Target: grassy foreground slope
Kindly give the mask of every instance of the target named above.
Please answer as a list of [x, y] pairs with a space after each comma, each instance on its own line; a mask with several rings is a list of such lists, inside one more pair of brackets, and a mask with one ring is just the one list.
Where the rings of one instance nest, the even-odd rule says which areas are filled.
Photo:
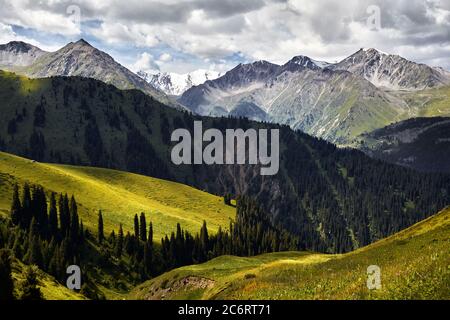
[[119, 224], [123, 224], [125, 230], [133, 231], [133, 218], [136, 213], [145, 212], [147, 221], [153, 221], [155, 240], [159, 241], [162, 236], [175, 230], [176, 224], [180, 223], [182, 227], [194, 233], [199, 231], [204, 219], [208, 224], [208, 229], [214, 232], [220, 226], [225, 227], [229, 225], [229, 219], [235, 217], [235, 208], [225, 205], [222, 198], [201, 191], [185, 185], [159, 179], [124, 172], [106, 169], [40, 163], [23, 158], [0, 152], [0, 213], [5, 214], [9, 212], [12, 195], [12, 189], [15, 182], [21, 184], [27, 183], [42, 185], [46, 190], [61, 193], [74, 194], [79, 206], [79, 212], [85, 226], [95, 231], [97, 226], [98, 209], [102, 210], [106, 231], [118, 230]]
[[[441, 212], [392, 236], [350, 253], [339, 255], [331, 255], [302, 252], [289, 252], [269, 254], [248, 258], [223, 256], [200, 265], [189, 266], [173, 270], [141, 285], [131, 292], [129, 299], [450, 299], [450, 207]], [[368, 265], [378, 265], [381, 269], [381, 280], [382, 288], [378, 290], [367, 290], [367, 269]]]
[[[86, 300], [86, 297], [74, 291], [69, 289], [58, 282], [51, 276], [41, 270], [38, 270], [37, 278], [38, 282], [38, 286], [42, 293], [44, 300]], [[16, 297], [20, 296], [21, 288], [21, 284], [24, 280], [24, 270], [26, 266], [21, 262], [17, 260], [14, 260], [12, 266], [12, 274], [13, 280], [15, 284]]]

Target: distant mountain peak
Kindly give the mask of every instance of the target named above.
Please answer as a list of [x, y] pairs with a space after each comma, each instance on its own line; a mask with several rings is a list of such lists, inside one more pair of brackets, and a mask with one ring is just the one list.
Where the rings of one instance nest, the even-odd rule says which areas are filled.
[[44, 51], [37, 47], [28, 43], [21, 41], [12, 41], [6, 44], [0, 45], [0, 50], [7, 50], [19, 52], [27, 52], [31, 50], [40, 51], [40, 52], [44, 52]]
[[217, 79], [221, 75], [219, 72], [208, 70], [203, 69], [199, 69], [185, 74], [162, 72], [152, 75], [147, 73], [143, 71], [139, 71], [138, 75], [155, 87], [159, 89], [169, 95], [175, 96], [179, 96], [187, 90], [194, 86], [199, 85], [209, 80]]
[[71, 42], [69, 43], [64, 47], [60, 50], [76, 48], [76, 49], [89, 50], [101, 51], [91, 45], [90, 43], [83, 39], [81, 39], [75, 42]]
[[[13, 71], [34, 78], [38, 78], [56, 76], [79, 76], [96, 79], [115, 86], [120, 89], [138, 89], [151, 96], [157, 100], [168, 105], [178, 108], [182, 108], [178, 103], [174, 102], [170, 99], [161, 91], [154, 87], [132, 72], [117, 62], [108, 54], [96, 48], [82, 38], [75, 42], [70, 42], [62, 48], [54, 52], [46, 52], [25, 43], [17, 42], [6, 45], [0, 46], [0, 66], [4, 66], [5, 70]], [[25, 48], [19, 52], [15, 48]], [[26, 48], [31, 48], [27, 52]]]
[[377, 53], [383, 55], [392, 55], [390, 54], [385, 52], [377, 49], [375, 48], [361, 48], [360, 51], [367, 53]]
[[22, 41], [12, 41], [6, 44], [0, 45], [0, 65], [7, 67], [21, 67], [30, 65], [43, 55], [47, 53], [39, 48], [30, 44], [26, 43]]
[[362, 77], [369, 81], [376, 86], [386, 88], [392, 90], [420, 90], [445, 85], [450, 83], [450, 76], [436, 69], [421, 63], [417, 63], [406, 59], [398, 55], [390, 54], [386, 53], [374, 48], [363, 48], [338, 63], [331, 66], [332, 70], [345, 70]]
[[91, 46], [90, 43], [85, 40], [85, 39], [82, 38], [80, 39], [74, 43], [81, 45], [87, 45]]
[[277, 67], [279, 66], [275, 64], [265, 60], [259, 60], [249, 63], [239, 63], [236, 67], [231, 70], [230, 71], [230, 72], [234, 70], [248, 70], [261, 69], [265, 69], [273, 67]]
[[317, 70], [322, 69], [330, 65], [329, 63], [322, 61], [318, 61], [310, 58], [310, 57], [302, 55], [299, 55], [294, 57], [283, 66], [283, 69], [291, 71], [296, 71], [300, 69], [305, 68], [313, 70]]
[[259, 60], [257, 61], [256, 61], [250, 64], [253, 65], [272, 65], [274, 64], [266, 60]]

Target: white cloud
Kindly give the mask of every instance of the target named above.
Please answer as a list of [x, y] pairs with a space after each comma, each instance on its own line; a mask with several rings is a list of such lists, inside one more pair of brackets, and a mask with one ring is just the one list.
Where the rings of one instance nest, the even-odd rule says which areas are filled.
[[16, 39], [17, 35], [13, 32], [13, 30], [11, 26], [0, 23], [0, 43], [3, 43], [11, 41]]
[[[195, 0], [147, 0], [106, 0], [99, 2], [78, 0], [82, 21], [89, 25], [85, 32], [111, 45], [129, 45], [135, 48], [144, 48], [150, 52], [155, 47], [159, 58], [154, 62], [165, 68], [179, 67], [185, 69], [188, 61], [174, 58], [184, 54], [186, 59], [209, 60], [200, 67], [207, 68], [209, 64], [224, 59], [231, 64], [230, 56], [242, 56], [242, 60], [264, 59], [277, 63], [284, 63], [293, 56], [301, 54], [330, 61], [337, 60], [363, 47], [376, 47], [384, 51], [403, 54], [408, 58], [427, 63], [442, 62], [444, 67], [450, 68], [449, 54], [450, 38], [450, 7], [447, 0], [400, 0], [396, 1], [382, 0], [348, 0], [344, 2], [335, 0]], [[35, 29], [39, 31], [72, 35], [81, 30], [68, 20], [66, 9], [70, 2], [61, 0], [43, 0], [36, 2], [25, 0], [0, 0], [0, 22], [6, 25], [17, 25]], [[371, 4], [380, 7], [381, 29], [373, 32], [366, 23], [368, 16], [367, 9]], [[160, 55], [161, 48], [173, 58], [168, 60]]]
[[172, 60], [172, 58], [171, 54], [167, 53], [163, 53], [159, 58], [160, 61], [163, 62], [168, 62]]
[[81, 15], [79, 13], [78, 8], [74, 7], [69, 4], [62, 6], [60, 10], [56, 12], [50, 11], [44, 7], [42, 8], [36, 7], [36, 4], [26, 0], [17, 0], [11, 1], [1, 0], [0, 5], [1, 9], [0, 14], [0, 22], [6, 24], [20, 26], [26, 28], [30, 28], [54, 34], [60, 34], [66, 36], [75, 36], [81, 34], [80, 24], [81, 20]]
[[100, 39], [102, 39], [106, 42], [110, 44], [118, 44], [131, 43], [138, 47], [153, 47], [157, 45], [160, 41], [154, 34], [150, 33], [146, 33], [141, 30], [141, 26], [137, 25], [130, 25], [130, 26], [120, 23], [115, 22], [111, 23], [107, 22], [103, 22], [98, 28], [91, 28], [90, 31], [93, 35]]
[[133, 71], [133, 72], [144, 71], [151, 74], [159, 72], [159, 66], [155, 63], [154, 58], [151, 54], [145, 52], [138, 56], [137, 60], [133, 65], [129, 66], [129, 69]]
[[12, 41], [22, 41], [31, 44], [40, 48], [43, 50], [50, 51], [54, 51], [60, 48], [61, 47], [57, 44], [53, 45], [48, 45], [42, 44], [42, 43], [31, 38], [19, 35], [13, 31], [13, 28], [9, 25], [4, 24], [0, 22], [0, 44], [6, 43]]

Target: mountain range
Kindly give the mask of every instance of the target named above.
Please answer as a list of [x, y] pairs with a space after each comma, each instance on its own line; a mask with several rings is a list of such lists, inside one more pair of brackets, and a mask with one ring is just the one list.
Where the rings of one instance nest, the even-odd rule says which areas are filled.
[[362, 77], [369, 81], [376, 86], [392, 90], [421, 90], [449, 84], [450, 73], [441, 68], [435, 68], [422, 64], [410, 61], [398, 55], [393, 55], [371, 48], [363, 48], [340, 62], [329, 66], [332, 70], [345, 70]]
[[144, 80], [117, 62], [108, 54], [91, 46], [84, 38], [76, 42], [71, 42], [62, 48], [55, 52], [47, 52], [43, 51], [38, 48], [23, 42], [11, 42], [5, 45], [0, 46], [0, 69], [10, 71], [33, 78], [39, 78], [55, 76], [79, 76], [93, 78], [115, 86], [120, 89], [138, 89], [160, 101], [171, 106], [182, 108], [176, 103], [167, 97], [167, 95]]
[[[82, 40], [68, 44], [56, 52], [47, 52], [27, 43], [14, 41], [0, 46], [0, 69], [9, 70], [34, 78], [57, 76], [79, 76], [96, 79], [115, 86], [120, 89], [138, 89], [167, 105], [201, 115], [243, 117], [252, 120], [284, 124], [317, 137], [323, 138], [338, 145], [356, 147], [373, 157], [380, 158], [397, 164], [406, 165], [425, 171], [427, 160], [422, 166], [419, 161], [406, 162], [403, 151], [398, 159], [391, 153], [387, 158], [386, 140], [377, 130], [387, 127], [387, 133], [402, 126], [386, 127], [392, 124], [417, 117], [450, 116], [450, 77], [448, 71], [409, 61], [397, 55], [392, 55], [373, 49], [361, 49], [339, 62], [333, 64], [303, 56], [296, 56], [283, 65], [262, 61], [239, 65], [222, 75], [216, 72], [201, 69], [187, 74], [168, 73], [148, 74], [142, 71], [135, 74], [118, 63], [110, 56]], [[434, 141], [439, 138], [436, 131], [428, 145], [436, 145]], [[424, 139], [431, 136], [421, 135], [421, 144], [425, 144]], [[421, 149], [416, 147], [415, 154], [421, 154]], [[441, 160], [432, 167], [436, 170]], [[437, 150], [429, 156], [440, 154]], [[410, 152], [415, 144], [409, 144]]]
[[199, 69], [192, 72], [187, 73], [183, 74], [162, 72], [155, 74], [149, 74], [144, 71], [139, 71], [137, 74], [152, 85], [165, 93], [170, 96], [179, 96], [183, 93], [189, 89], [194, 86], [200, 85], [209, 80], [213, 80], [217, 78], [222, 75], [220, 73], [212, 70]]
[[305, 56], [297, 56], [283, 65], [278, 65], [265, 61], [239, 65], [219, 78], [189, 89], [180, 97], [179, 102], [197, 114], [217, 116], [229, 115], [242, 116], [250, 119], [284, 124], [341, 145], [346, 145], [354, 138], [359, 135], [398, 121], [417, 116], [422, 106], [414, 104], [415, 98], [422, 90], [431, 90], [447, 86], [450, 82], [450, 74], [441, 69], [415, 63], [395, 55], [389, 55], [373, 49], [362, 49], [337, 64], [317, 61]]

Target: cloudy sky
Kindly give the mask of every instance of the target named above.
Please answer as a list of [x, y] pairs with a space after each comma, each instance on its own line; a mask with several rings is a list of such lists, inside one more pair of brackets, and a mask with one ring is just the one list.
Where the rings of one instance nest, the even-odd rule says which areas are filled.
[[29, 42], [47, 50], [56, 50], [68, 42], [84, 38], [93, 45], [111, 54], [114, 58], [134, 71], [145, 70], [153, 72], [162, 71], [184, 73], [199, 69], [209, 69], [224, 72], [237, 64], [258, 60], [266, 60], [276, 63], [283, 63], [296, 55], [306, 55], [318, 60], [333, 62], [351, 54], [363, 47], [373, 47], [389, 53], [399, 54], [412, 60], [450, 69], [450, 0], [399, 0], [395, 1], [373, 0], [247, 0], [106, 0], [99, 1], [28, 0], [0, 0], [0, 43], [18, 40]]

